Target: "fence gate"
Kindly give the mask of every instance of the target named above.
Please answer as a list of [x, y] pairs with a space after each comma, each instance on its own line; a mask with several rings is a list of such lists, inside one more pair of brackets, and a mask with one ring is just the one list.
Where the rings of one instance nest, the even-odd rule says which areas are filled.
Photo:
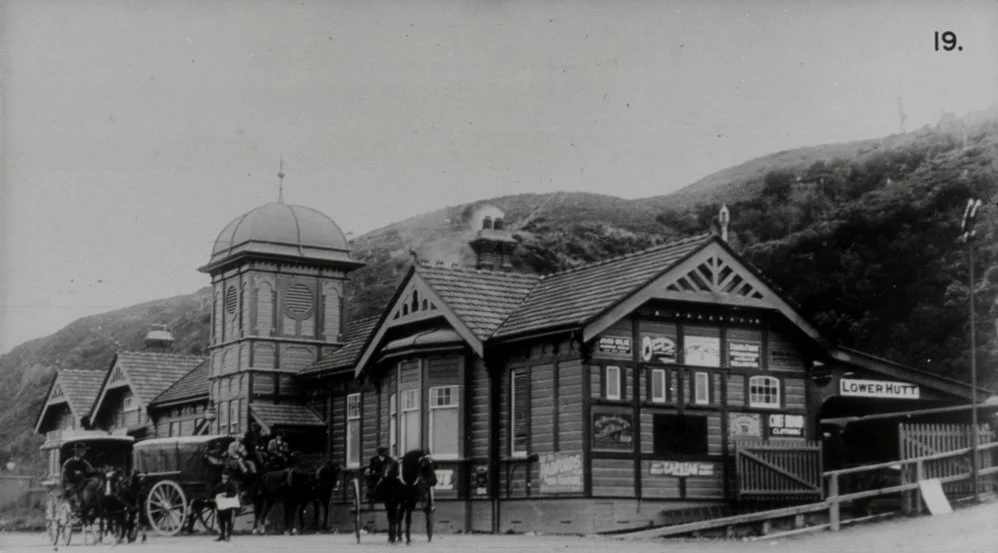
[[[919, 424], [899, 423], [899, 447], [901, 459], [908, 459], [972, 447], [971, 424]], [[941, 478], [969, 472], [971, 468], [971, 458], [962, 456], [925, 462], [923, 466], [923, 479]], [[944, 484], [944, 492], [958, 494], [972, 494], [971, 479]], [[995, 442], [995, 432], [986, 425], [978, 425], [978, 440], [980, 445]], [[993, 453], [991, 450], [978, 453], [978, 466], [981, 470], [994, 466]], [[908, 465], [902, 470], [901, 477], [902, 483], [917, 482], [914, 465]], [[991, 484], [990, 476], [979, 479], [980, 492], [986, 491]]]
[[741, 441], [735, 445], [738, 498], [742, 500], [768, 500], [807, 501], [823, 499], [822, 451], [820, 442], [802, 441]]

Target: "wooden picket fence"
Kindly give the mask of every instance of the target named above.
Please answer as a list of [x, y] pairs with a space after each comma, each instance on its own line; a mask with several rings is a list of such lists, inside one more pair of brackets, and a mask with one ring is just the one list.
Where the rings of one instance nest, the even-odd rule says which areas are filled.
[[820, 442], [806, 441], [774, 441], [741, 441], [735, 444], [735, 449], [738, 498], [742, 500], [768, 500], [811, 501], [823, 499], [822, 464], [822, 446]]
[[[901, 460], [914, 459], [972, 447], [971, 426], [966, 424], [922, 424], [900, 423], [899, 428], [899, 451]], [[944, 478], [971, 471], [972, 459], [965, 457], [947, 457], [926, 461], [923, 465], [921, 479]], [[949, 495], [967, 495], [973, 493], [972, 482], [968, 479], [946, 483], [943, 490]], [[978, 425], [978, 442], [981, 446], [993, 443], [997, 440], [995, 433], [988, 425]], [[978, 470], [987, 469], [995, 466], [993, 450], [989, 449], [978, 453]], [[908, 464], [900, 473], [901, 483], [918, 482], [918, 476], [915, 472], [916, 466]], [[993, 483], [991, 477], [978, 480], [978, 492], [989, 490]], [[915, 498], [913, 493], [908, 493], [904, 500], [907, 508]]]

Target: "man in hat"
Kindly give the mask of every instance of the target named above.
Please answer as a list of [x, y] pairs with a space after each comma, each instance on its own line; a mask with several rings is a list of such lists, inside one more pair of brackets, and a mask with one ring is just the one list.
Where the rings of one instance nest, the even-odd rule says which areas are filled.
[[285, 467], [289, 464], [290, 448], [285, 440], [285, 436], [284, 431], [278, 431], [274, 439], [271, 440], [267, 447], [267, 451], [281, 467]]
[[375, 491], [378, 484], [384, 476], [388, 468], [394, 460], [391, 456], [388, 447], [382, 446], [377, 449], [377, 455], [370, 459], [367, 475], [367, 481], [368, 497], [370, 497], [372, 506], [375, 500]]
[[219, 504], [221, 499], [226, 498], [233, 498], [237, 497], [238, 491], [235, 485], [231, 480], [231, 470], [227, 468], [222, 472], [221, 481], [212, 491], [212, 495], [215, 497], [219, 532], [219, 536], [215, 541], [230, 541], [233, 525], [233, 514], [236, 507], [225, 507]]
[[79, 505], [81, 488], [87, 477], [99, 474], [85, 458], [87, 448], [86, 444], [81, 442], [74, 445], [72, 457], [65, 462], [62, 467], [61, 475], [63, 487], [71, 504], [77, 509]]

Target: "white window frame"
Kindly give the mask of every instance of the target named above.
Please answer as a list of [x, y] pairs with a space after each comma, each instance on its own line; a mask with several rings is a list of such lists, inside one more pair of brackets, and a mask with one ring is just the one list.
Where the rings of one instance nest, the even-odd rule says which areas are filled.
[[[360, 451], [353, 451], [351, 447], [352, 438], [351, 425], [351, 421], [357, 421], [357, 431], [360, 432], [361, 407], [361, 393], [354, 393], [346, 395], [346, 416], [345, 443], [346, 465], [349, 468], [359, 468], [361, 463], [361, 456]], [[352, 459], [356, 456], [356, 460]]]
[[[610, 400], [621, 400], [622, 396], [621, 381], [621, 367], [617, 366], [605, 366], [605, 399]], [[611, 384], [615, 384], [616, 388], [615, 392], [611, 393]], [[610, 377], [612, 373], [614, 376]]]
[[694, 404], [699, 405], [710, 405], [710, 372], [694, 372]]
[[[654, 403], [667, 403], [667, 374], [665, 369], [659, 368], [653, 368], [650, 372], [650, 380], [649, 384], [651, 392], [651, 401]], [[660, 377], [661, 384], [660, 389], [656, 390], [656, 376]]]
[[[458, 411], [459, 422], [460, 420], [460, 386], [456, 385], [431, 387], [428, 392], [429, 398], [429, 408], [428, 412], [429, 420], [429, 428], [428, 443], [430, 448], [433, 448], [434, 418], [435, 411], [443, 409], [453, 409]], [[440, 459], [460, 459], [460, 451], [452, 453], [432, 451], [433, 457]], [[438, 404], [437, 400], [444, 390], [449, 392], [448, 404]], [[460, 437], [460, 421], [457, 432], [459, 439]], [[460, 448], [460, 438], [456, 443]]]
[[[775, 377], [766, 375], [751, 376], [748, 380], [748, 388], [749, 406], [754, 408], [777, 409], [781, 407], [782, 403], [781, 384], [779, 379]], [[775, 389], [774, 397], [775, 401], [769, 402], [761, 401], [766, 395], [753, 393], [753, 387]], [[759, 382], [759, 384], [753, 384], [753, 382]]]
[[[400, 399], [400, 409], [398, 441], [401, 449], [395, 453], [400, 456], [404, 454], [403, 449], [408, 449], [407, 442], [408, 437], [407, 428], [407, 413], [416, 412], [420, 412], [420, 391], [417, 387], [401, 390]], [[419, 417], [421, 425], [422, 418], [420, 413]], [[421, 446], [417, 443], [416, 448]], [[422, 436], [420, 436], [420, 442], [422, 441]]]
[[392, 455], [398, 455], [397, 451], [398, 441], [398, 412], [397, 395], [393, 392], [389, 397], [389, 408], [390, 412], [389, 429], [389, 450]]
[[517, 392], [515, 384], [516, 382], [516, 374], [526, 372], [521, 369], [510, 373], [510, 414], [509, 425], [510, 457], [515, 458], [526, 458], [528, 454], [527, 449], [521, 450], [516, 450], [516, 396]]

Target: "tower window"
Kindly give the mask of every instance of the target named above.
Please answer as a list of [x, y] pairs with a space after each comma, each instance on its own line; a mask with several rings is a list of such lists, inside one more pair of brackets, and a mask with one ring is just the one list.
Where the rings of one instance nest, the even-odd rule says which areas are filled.
[[226, 289], [225, 296], [225, 307], [228, 314], [234, 314], [237, 308], [238, 304], [238, 295], [236, 287], [231, 285]]
[[306, 286], [300, 283], [296, 283], [288, 287], [285, 300], [287, 311], [293, 315], [300, 317], [306, 316], [311, 312], [313, 305], [312, 291]]

